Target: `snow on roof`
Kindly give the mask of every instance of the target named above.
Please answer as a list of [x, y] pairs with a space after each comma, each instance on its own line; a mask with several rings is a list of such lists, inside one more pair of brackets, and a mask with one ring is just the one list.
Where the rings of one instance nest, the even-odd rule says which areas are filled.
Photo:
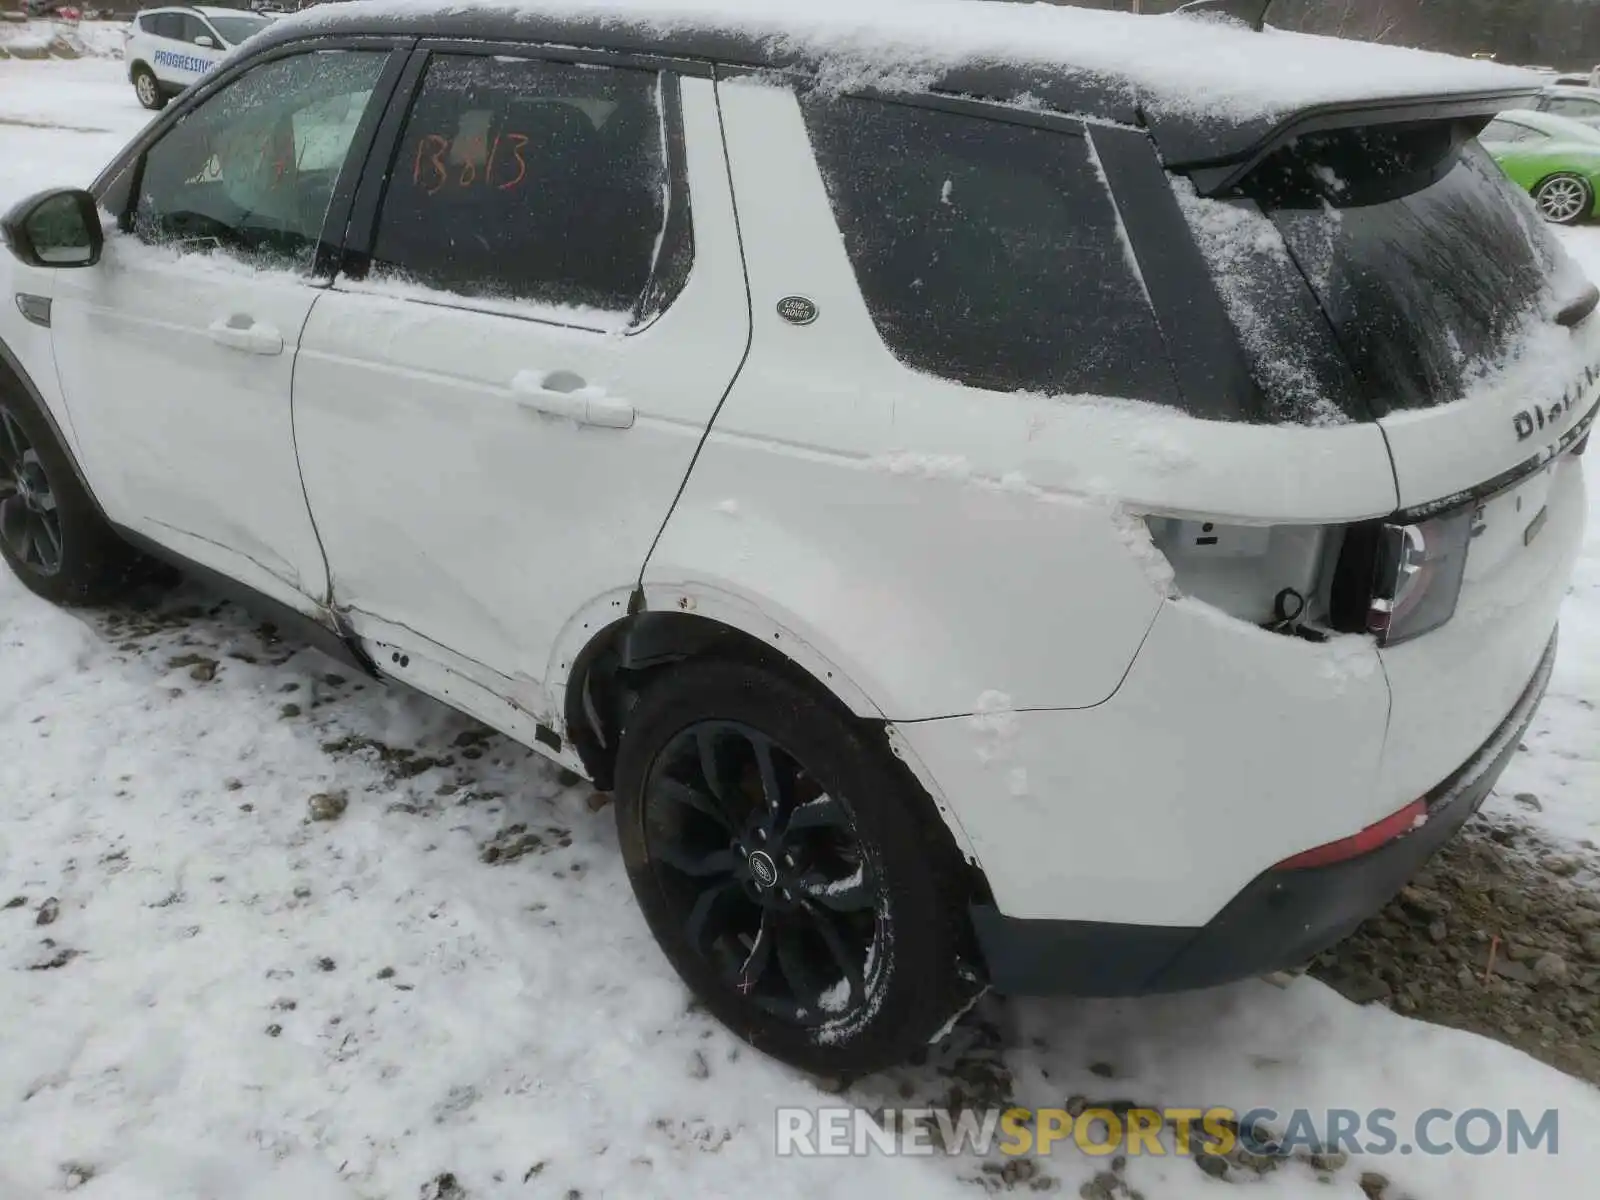
[[284, 31], [324, 22], [346, 25], [373, 18], [503, 15], [506, 20], [587, 21], [672, 35], [715, 33], [751, 40], [776, 55], [792, 55], [821, 63], [830, 81], [860, 80], [881, 86], [884, 78], [909, 83], [960, 68], [1001, 64], [1027, 68], [1062, 68], [1104, 80], [1111, 87], [1134, 90], [1147, 112], [1194, 118], [1254, 119], [1352, 99], [1411, 99], [1443, 93], [1473, 93], [1536, 88], [1540, 77], [1515, 68], [1434, 53], [1268, 29], [1262, 33], [1219, 17], [1180, 14], [1144, 16], [1039, 3], [998, 3], [991, 0], [405, 0], [355, 0], [316, 8], [277, 24]]

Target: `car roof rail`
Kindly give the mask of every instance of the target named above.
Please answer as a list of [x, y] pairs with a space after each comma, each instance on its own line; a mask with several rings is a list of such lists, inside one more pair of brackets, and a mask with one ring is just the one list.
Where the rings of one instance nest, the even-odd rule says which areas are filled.
[[1225, 16], [1246, 24], [1259, 33], [1264, 30], [1267, 13], [1275, 0], [1192, 0], [1175, 10], [1181, 12], [1215, 14]]

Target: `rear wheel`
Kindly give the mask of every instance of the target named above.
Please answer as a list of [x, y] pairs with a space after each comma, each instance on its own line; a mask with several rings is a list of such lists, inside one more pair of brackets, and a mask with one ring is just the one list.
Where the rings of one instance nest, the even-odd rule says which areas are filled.
[[167, 102], [167, 97], [161, 88], [158, 81], [149, 67], [141, 64], [134, 68], [132, 78], [136, 95], [143, 107], [152, 110], [161, 110]]
[[1550, 222], [1562, 225], [1575, 225], [1594, 212], [1595, 194], [1592, 185], [1585, 179], [1576, 175], [1560, 174], [1543, 181], [1533, 193], [1535, 201], [1544, 217]]
[[110, 530], [81, 484], [49, 425], [31, 404], [0, 392], [0, 554], [25, 587], [57, 604], [97, 603], [112, 597], [125, 587], [137, 556]]
[[744, 663], [704, 662], [679, 667], [653, 681], [628, 717], [617, 766], [617, 819], [622, 850], [636, 896], [669, 961], [707, 1009], [753, 1046], [779, 1059], [821, 1074], [856, 1075], [900, 1063], [929, 1041], [974, 992], [959, 966], [963, 924], [962, 864], [926, 799], [882, 746], [874, 745], [852, 719], [776, 672]]

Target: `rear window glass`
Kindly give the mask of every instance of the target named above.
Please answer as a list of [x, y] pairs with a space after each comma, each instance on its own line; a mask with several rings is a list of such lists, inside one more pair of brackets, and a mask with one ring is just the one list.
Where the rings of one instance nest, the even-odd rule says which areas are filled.
[[[1464, 398], [1474, 380], [1504, 359], [1550, 297], [1550, 282], [1561, 269], [1563, 254], [1529, 203], [1463, 127], [1436, 123], [1343, 131], [1304, 136], [1268, 159], [1244, 184], [1238, 202], [1259, 216], [1253, 237], [1292, 259], [1314, 295], [1353, 381], [1354, 398], [1344, 397], [1330, 381], [1326, 398], [1358, 417], [1440, 405]], [[1305, 341], [1271, 337], [1253, 350], [1258, 362], [1303, 355]]]
[[873, 100], [811, 98], [805, 104], [806, 120], [843, 238], [872, 319], [892, 354], [914, 368], [974, 387], [1003, 391], [1105, 395], [1176, 404], [1178, 393], [1148, 298], [1088, 141], [1081, 136]]

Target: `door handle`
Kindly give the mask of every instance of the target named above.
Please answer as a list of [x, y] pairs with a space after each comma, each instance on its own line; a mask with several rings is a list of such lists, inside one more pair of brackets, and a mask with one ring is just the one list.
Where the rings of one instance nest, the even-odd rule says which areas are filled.
[[209, 325], [208, 332], [211, 339], [218, 344], [243, 352], [262, 355], [280, 355], [284, 348], [284, 341], [280, 332], [270, 325], [258, 321], [246, 314], [234, 314], [226, 318], [220, 318]]
[[569, 371], [543, 372], [521, 371], [514, 378], [510, 387], [520, 407], [543, 415], [565, 418], [580, 424], [605, 428], [628, 429], [635, 423], [636, 411], [631, 403], [607, 396], [602, 388], [590, 386], [579, 376]]

